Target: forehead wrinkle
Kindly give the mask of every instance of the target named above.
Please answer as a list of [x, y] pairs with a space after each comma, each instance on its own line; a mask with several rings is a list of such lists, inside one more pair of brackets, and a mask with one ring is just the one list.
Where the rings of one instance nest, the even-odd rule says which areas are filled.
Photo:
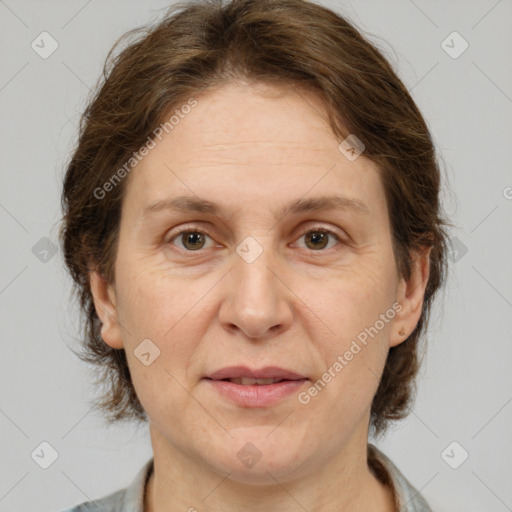
[[[344, 210], [355, 211], [367, 215], [371, 212], [363, 202], [356, 198], [337, 195], [325, 195], [314, 198], [301, 198], [293, 201], [277, 209], [271, 210], [272, 215], [277, 219], [281, 219], [290, 214], [296, 214], [305, 212], [329, 210]], [[174, 197], [159, 200], [145, 207], [142, 214], [144, 218], [156, 212], [167, 210], [181, 212], [193, 212], [204, 213], [224, 218], [234, 217], [237, 213], [237, 209], [220, 205], [212, 201], [195, 196], [182, 195]]]

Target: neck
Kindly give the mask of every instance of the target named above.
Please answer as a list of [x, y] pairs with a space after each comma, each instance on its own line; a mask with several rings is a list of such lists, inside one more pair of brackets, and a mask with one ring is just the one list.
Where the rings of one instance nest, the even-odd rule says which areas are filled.
[[147, 485], [144, 512], [171, 512], [175, 511], [202, 512], [234, 511], [260, 512], [277, 509], [283, 512], [295, 512], [300, 509], [316, 512], [331, 510], [343, 512], [395, 512], [393, 490], [378, 479], [368, 465], [367, 456], [367, 438], [361, 439], [364, 443], [359, 442], [343, 449], [337, 456], [333, 457], [306, 478], [289, 479], [285, 483], [270, 477], [268, 485], [250, 485], [238, 482], [207, 468], [178, 450], [172, 449], [156, 432], [152, 431], [154, 458], [154, 468]]

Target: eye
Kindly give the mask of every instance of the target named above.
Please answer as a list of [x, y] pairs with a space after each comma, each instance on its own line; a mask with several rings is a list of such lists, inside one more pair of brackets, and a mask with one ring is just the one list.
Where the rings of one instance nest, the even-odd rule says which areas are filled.
[[329, 243], [329, 238], [336, 240], [334, 241], [341, 242], [340, 238], [332, 231], [328, 230], [324, 228], [315, 228], [309, 230], [299, 237], [301, 238], [305, 237], [306, 248], [315, 251], [321, 250], [326, 248], [330, 248], [333, 246], [327, 247]]
[[[177, 233], [169, 239], [167, 243], [174, 245], [188, 252], [192, 252], [207, 248], [205, 246], [208, 239], [213, 240], [209, 235], [196, 229], [188, 228]], [[342, 242], [337, 234], [330, 230], [323, 228], [313, 228], [302, 234], [300, 238], [305, 238], [305, 248], [314, 251], [332, 248], [336, 243], [329, 245], [330, 241], [337, 242]]]
[[199, 250], [205, 248], [206, 238], [212, 240], [210, 236], [203, 232], [196, 230], [187, 229], [179, 232], [171, 238], [169, 239], [168, 243], [172, 243], [174, 245], [174, 240], [181, 242], [181, 246], [178, 245], [180, 248], [190, 252]]

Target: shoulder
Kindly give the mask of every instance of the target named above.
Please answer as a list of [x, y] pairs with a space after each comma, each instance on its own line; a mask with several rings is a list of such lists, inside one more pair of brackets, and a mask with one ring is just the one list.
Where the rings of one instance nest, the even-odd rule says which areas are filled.
[[368, 444], [368, 457], [369, 463], [378, 478], [386, 484], [392, 487], [397, 507], [402, 512], [433, 512], [425, 499], [419, 492], [407, 479], [394, 463], [386, 455], [373, 445]]
[[96, 500], [84, 502], [71, 508], [67, 509], [61, 512], [89, 512], [101, 510], [101, 512], [121, 512], [126, 495], [126, 489], [122, 489]]
[[62, 512], [135, 512], [143, 512], [143, 504], [147, 481], [153, 469], [153, 457], [143, 465], [128, 487], [119, 490], [98, 499], [81, 503]]

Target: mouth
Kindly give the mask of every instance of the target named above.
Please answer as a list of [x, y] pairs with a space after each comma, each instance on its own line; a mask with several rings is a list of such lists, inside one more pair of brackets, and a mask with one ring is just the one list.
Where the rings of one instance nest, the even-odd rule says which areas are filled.
[[[221, 381], [230, 382], [234, 384], [248, 386], [255, 385], [262, 386], [267, 385], [271, 385], [277, 383], [286, 381], [292, 379], [284, 379], [272, 378], [260, 379], [249, 377], [239, 377], [233, 378], [220, 379]], [[293, 379], [296, 380], [303, 380], [301, 379]], [[215, 378], [211, 380], [216, 380]]]
[[242, 366], [237, 367], [227, 367], [210, 374], [204, 378], [218, 395], [231, 401], [242, 407], [268, 407], [276, 404], [297, 391], [310, 379], [298, 373], [277, 367], [267, 367], [257, 370]]
[[255, 369], [245, 366], [232, 366], [222, 368], [212, 373], [208, 374], [205, 378], [215, 380], [231, 381], [243, 385], [255, 385], [253, 384], [266, 385], [285, 380], [297, 380], [306, 379], [307, 377], [291, 370], [275, 366], [269, 366], [259, 369]]

